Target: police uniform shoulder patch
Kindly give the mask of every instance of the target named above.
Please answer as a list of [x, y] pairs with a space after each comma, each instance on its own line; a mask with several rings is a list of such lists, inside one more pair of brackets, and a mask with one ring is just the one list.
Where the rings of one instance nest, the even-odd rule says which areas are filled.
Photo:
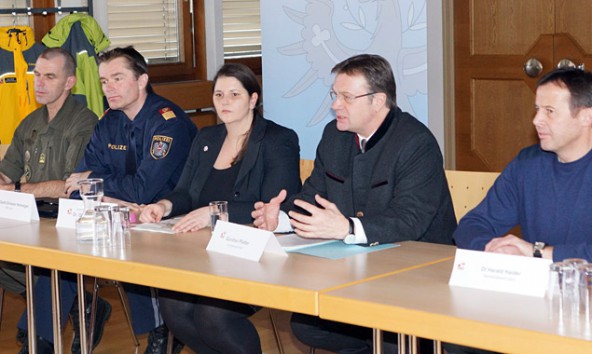
[[175, 118], [176, 116], [174, 112], [174, 111], [167, 107], [166, 107], [159, 110], [160, 113], [165, 120], [168, 120], [172, 118]]
[[155, 159], [160, 159], [165, 158], [170, 150], [174, 138], [170, 137], [161, 135], [155, 135], [152, 138], [150, 154]]

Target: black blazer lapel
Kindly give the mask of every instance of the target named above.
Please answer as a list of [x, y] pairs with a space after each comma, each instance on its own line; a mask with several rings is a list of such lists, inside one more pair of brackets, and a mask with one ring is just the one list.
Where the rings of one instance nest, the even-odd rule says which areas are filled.
[[211, 136], [205, 138], [199, 152], [200, 156], [198, 170], [195, 176], [196, 190], [201, 191], [210, 173], [219, 154], [226, 135], [226, 130], [223, 124], [220, 124], [213, 129]]
[[239, 186], [242, 180], [247, 176], [248, 176], [255, 165], [259, 156], [261, 145], [266, 132], [267, 122], [260, 116], [256, 114], [253, 129], [249, 137], [249, 139], [246, 152], [243, 158], [240, 169], [235, 182], [235, 187]]

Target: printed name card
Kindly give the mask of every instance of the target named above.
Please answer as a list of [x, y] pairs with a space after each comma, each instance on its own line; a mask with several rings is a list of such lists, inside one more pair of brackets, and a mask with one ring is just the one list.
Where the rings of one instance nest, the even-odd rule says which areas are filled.
[[77, 200], [61, 198], [59, 200], [59, 207], [58, 216], [56, 224], [56, 227], [72, 229], [75, 229], [75, 224], [77, 219], [83, 214], [84, 210], [84, 202], [81, 200]]
[[0, 191], [0, 214], [2, 218], [20, 221], [30, 222], [33, 221], [39, 221], [39, 216], [35, 199], [33, 194], [9, 191]]
[[553, 261], [545, 259], [502, 254], [487, 252], [457, 249], [449, 285], [472, 288], [539, 297], [544, 297], [548, 284], [549, 266]]
[[234, 256], [258, 262], [264, 252], [285, 256], [287, 255], [272, 232], [261, 230], [251, 227], [218, 220], [206, 250]]

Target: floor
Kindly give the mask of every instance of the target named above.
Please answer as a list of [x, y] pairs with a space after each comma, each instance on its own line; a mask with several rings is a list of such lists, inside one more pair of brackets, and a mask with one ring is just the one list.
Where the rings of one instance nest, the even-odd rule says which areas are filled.
[[[136, 353], [135, 348], [131, 339], [117, 291], [114, 287], [101, 288], [100, 294], [112, 304], [113, 310], [111, 317], [107, 324], [102, 340], [93, 353], [102, 354]], [[0, 332], [0, 353], [18, 353], [20, 347], [15, 339], [16, 331], [16, 324], [20, 315], [25, 307], [25, 301], [18, 296], [6, 293], [4, 302]], [[282, 311], [273, 310], [273, 314], [279, 327], [282, 344], [286, 354], [302, 354], [309, 353], [309, 348], [297, 341], [291, 334], [289, 327], [289, 313]], [[271, 327], [268, 309], [263, 309], [251, 318], [255, 324], [260, 334], [263, 352], [267, 354], [274, 354], [279, 352]], [[69, 324], [64, 330], [65, 353], [70, 353], [70, 344], [72, 336], [72, 330]], [[146, 335], [139, 336], [140, 346], [138, 353], [143, 353], [146, 345]], [[188, 349], [183, 349], [182, 354], [195, 353]], [[315, 354], [324, 354], [329, 353], [318, 349]]]

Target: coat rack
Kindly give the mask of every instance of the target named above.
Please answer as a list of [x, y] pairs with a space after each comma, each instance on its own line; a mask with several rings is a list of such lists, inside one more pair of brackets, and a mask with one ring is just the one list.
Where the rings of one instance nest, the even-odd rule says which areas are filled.
[[11, 14], [15, 16], [18, 14], [25, 14], [29, 15], [38, 14], [47, 15], [51, 13], [57, 13], [59, 14], [67, 12], [68, 13], [85, 12], [92, 16], [93, 14], [93, 0], [87, 0], [87, 6], [77, 7], [61, 7], [61, 0], [57, 0], [57, 6], [52, 8], [35, 8], [31, 7], [31, 0], [27, 0], [26, 5], [27, 3], [27, 8], [22, 8], [0, 9], [0, 14]]

